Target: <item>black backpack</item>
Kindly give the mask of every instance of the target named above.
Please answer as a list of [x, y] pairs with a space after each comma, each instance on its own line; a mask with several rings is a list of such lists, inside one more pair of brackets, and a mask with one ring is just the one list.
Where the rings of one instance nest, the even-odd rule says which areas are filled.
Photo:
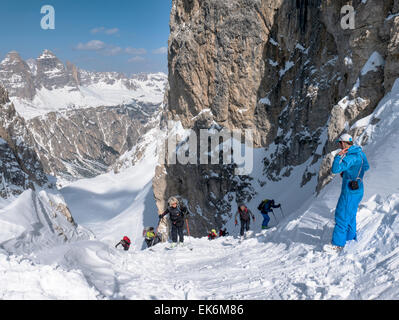
[[259, 205], [257, 209], [262, 212], [267, 210], [270, 209], [273, 200], [266, 199], [262, 201]]

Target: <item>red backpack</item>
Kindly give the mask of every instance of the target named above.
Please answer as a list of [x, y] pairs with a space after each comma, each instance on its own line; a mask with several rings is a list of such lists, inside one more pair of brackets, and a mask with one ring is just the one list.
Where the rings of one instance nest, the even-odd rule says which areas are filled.
[[122, 245], [125, 251], [129, 250], [131, 243], [130, 239], [126, 236], [124, 236], [122, 242], [121, 240], [122, 244]]

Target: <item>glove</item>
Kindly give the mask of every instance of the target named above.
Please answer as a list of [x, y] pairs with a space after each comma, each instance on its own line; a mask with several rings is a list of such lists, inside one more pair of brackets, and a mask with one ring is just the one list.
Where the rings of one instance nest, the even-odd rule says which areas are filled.
[[347, 154], [349, 148], [344, 148], [346, 149], [342, 149], [338, 154], [339, 156], [343, 156]]

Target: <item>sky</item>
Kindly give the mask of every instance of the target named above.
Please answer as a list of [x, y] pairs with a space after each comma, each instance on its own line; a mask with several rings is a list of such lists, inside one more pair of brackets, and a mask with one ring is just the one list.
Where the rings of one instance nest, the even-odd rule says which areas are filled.
[[[93, 71], [114, 71], [128, 74], [146, 72], [167, 72], [167, 45], [169, 33], [169, 18], [172, 0], [46, 0], [1, 0], [0, 21], [0, 59], [2, 60], [9, 51], [17, 51], [24, 60], [38, 57], [44, 49], [48, 49], [56, 54], [62, 62], [70, 61], [82, 69]], [[41, 13], [42, 8], [47, 5], [52, 6], [54, 10], [54, 29], [42, 29], [43, 24], [49, 26], [52, 19], [48, 19], [50, 11], [46, 10]]]

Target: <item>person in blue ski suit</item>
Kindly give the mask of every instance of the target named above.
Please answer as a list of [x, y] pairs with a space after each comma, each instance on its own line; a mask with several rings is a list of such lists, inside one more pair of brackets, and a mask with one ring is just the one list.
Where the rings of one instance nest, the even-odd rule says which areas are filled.
[[[345, 134], [340, 137], [339, 142], [342, 151], [335, 156], [332, 167], [332, 173], [337, 174], [341, 173], [342, 181], [341, 193], [337, 205], [335, 213], [335, 226], [332, 237], [332, 245], [335, 246], [335, 250], [342, 249], [348, 240], [357, 240], [356, 231], [356, 216], [358, 208], [364, 194], [363, 180], [364, 174], [370, 167], [365, 154], [360, 146], [353, 145], [353, 140], [350, 135]], [[358, 180], [358, 190], [352, 190], [350, 186], [350, 181]]]
[[276, 205], [274, 200], [269, 200], [265, 199], [267, 200], [263, 200], [258, 207], [258, 209], [262, 215], [263, 216], [262, 229], [266, 229], [270, 220], [269, 213], [272, 212], [273, 212], [273, 208], [279, 208], [281, 207], [281, 203]]

